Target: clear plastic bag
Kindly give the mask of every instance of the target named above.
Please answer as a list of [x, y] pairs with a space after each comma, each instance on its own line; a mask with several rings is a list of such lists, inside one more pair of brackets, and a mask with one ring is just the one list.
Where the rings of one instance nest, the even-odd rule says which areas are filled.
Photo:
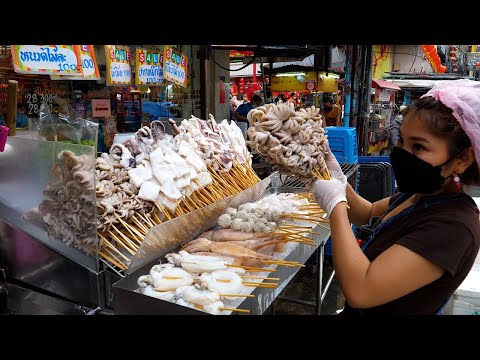
[[38, 119], [29, 118], [29, 125], [30, 131], [38, 132], [41, 138], [44, 138], [49, 141], [53, 141], [77, 144], [86, 145], [97, 147], [98, 129], [98, 123], [84, 118], [71, 107], [68, 102], [57, 97], [53, 97], [54, 107], [58, 107], [58, 111], [52, 111], [49, 105], [45, 100], [40, 106]]

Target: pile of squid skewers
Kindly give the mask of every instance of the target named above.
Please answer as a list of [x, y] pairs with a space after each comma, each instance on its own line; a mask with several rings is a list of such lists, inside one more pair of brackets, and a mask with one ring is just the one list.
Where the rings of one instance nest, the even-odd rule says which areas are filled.
[[[193, 117], [184, 121], [178, 126], [172, 121], [173, 136], [166, 134], [153, 121], [152, 128], [144, 127], [137, 132], [134, 139], [129, 139], [122, 143], [113, 145], [109, 154], [104, 154], [96, 160], [98, 232], [100, 243], [99, 256], [111, 266], [121, 271], [126, 270], [149, 230], [155, 226], [241, 192], [260, 181], [251, 167], [251, 156], [248, 152], [242, 132], [233, 122], [229, 125], [226, 120], [218, 124], [212, 116], [206, 121]], [[113, 180], [111, 176], [114, 171], [117, 175]], [[116, 195], [120, 189], [123, 196]]]

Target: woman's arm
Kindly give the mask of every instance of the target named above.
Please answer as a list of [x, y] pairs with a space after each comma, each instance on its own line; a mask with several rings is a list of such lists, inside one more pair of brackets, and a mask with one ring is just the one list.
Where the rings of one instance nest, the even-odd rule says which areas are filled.
[[377, 306], [399, 298], [416, 290], [440, 278], [446, 272], [442, 268], [413, 251], [401, 245], [395, 244], [378, 256], [373, 262], [369, 261], [360, 248], [352, 232], [347, 214], [347, 208], [345, 202], [341, 202], [335, 206], [330, 215], [333, 260], [337, 278], [349, 305], [355, 308], [367, 308]]
[[356, 226], [360, 226], [368, 223], [370, 218], [373, 216], [380, 216], [385, 213], [388, 208], [390, 198], [386, 198], [373, 203], [365, 199], [355, 192], [353, 188], [347, 183], [346, 195], [349, 207], [348, 212], [348, 217], [351, 223], [355, 224]]

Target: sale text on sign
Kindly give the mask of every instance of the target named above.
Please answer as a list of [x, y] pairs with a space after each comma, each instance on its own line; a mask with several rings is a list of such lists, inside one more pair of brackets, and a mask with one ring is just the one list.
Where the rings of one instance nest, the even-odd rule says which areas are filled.
[[187, 87], [187, 74], [188, 58], [184, 54], [176, 52], [170, 46], [165, 46], [164, 51], [164, 75], [165, 79], [183, 87]]
[[107, 85], [132, 85], [131, 59], [131, 53], [130, 48], [116, 45], [105, 45], [106, 55], [106, 62], [107, 74], [106, 81]]
[[163, 52], [159, 53], [159, 52], [148, 49], [136, 48], [136, 74], [135, 83], [138, 85], [159, 85], [164, 82], [163, 71]]
[[76, 45], [12, 45], [12, 59], [15, 72], [29, 74], [42, 74], [73, 75], [82, 76], [83, 72], [81, 65], [80, 46]]

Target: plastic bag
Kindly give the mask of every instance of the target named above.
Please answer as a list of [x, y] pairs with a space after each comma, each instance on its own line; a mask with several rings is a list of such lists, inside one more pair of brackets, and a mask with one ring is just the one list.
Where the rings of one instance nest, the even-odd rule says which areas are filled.
[[63, 100], [56, 96], [53, 99], [54, 106], [59, 109], [52, 112], [49, 104], [45, 100], [40, 106], [38, 119], [29, 118], [29, 127], [31, 131], [38, 132], [39, 135], [47, 140], [86, 145], [97, 147], [98, 129], [98, 123], [89, 119], [85, 119], [72, 108], [65, 99]]

